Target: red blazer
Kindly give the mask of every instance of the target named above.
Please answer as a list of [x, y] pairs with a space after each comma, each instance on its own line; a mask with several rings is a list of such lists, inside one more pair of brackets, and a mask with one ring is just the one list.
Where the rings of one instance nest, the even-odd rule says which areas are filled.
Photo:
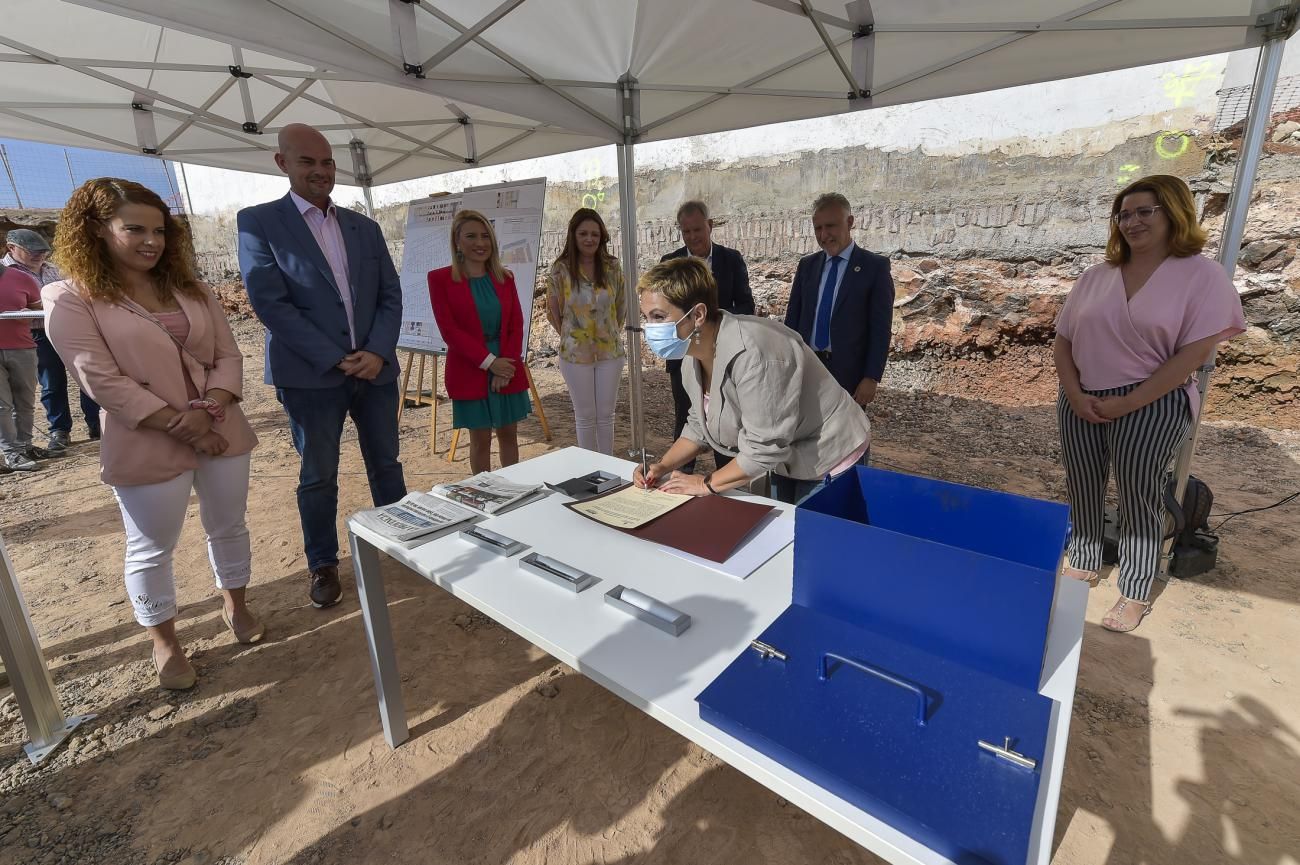
[[[484, 400], [489, 394], [490, 373], [480, 367], [489, 353], [468, 280], [453, 282], [450, 266], [428, 272], [427, 277], [434, 316], [447, 347], [447, 357], [445, 377], [449, 397], [456, 400]], [[508, 274], [503, 284], [493, 280], [502, 309], [499, 356], [516, 361], [516, 374], [502, 393], [517, 393], [528, 389], [528, 379], [522, 362], [524, 329], [522, 311], [513, 277]]]

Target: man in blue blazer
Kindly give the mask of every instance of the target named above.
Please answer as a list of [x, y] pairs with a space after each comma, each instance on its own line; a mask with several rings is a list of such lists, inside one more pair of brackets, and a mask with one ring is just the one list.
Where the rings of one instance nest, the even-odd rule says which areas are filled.
[[407, 494], [399, 454], [396, 344], [402, 315], [401, 285], [377, 222], [330, 202], [336, 171], [331, 145], [320, 132], [303, 124], [291, 124], [280, 132], [275, 162], [290, 180], [291, 191], [285, 198], [240, 210], [238, 217], [240, 267], [251, 304], [266, 329], [266, 376], [288, 416], [294, 444], [301, 458], [297, 500], [311, 582], [309, 595], [316, 608], [330, 607], [342, 598], [338, 569], [337, 503], [340, 442], [346, 416], [353, 417], [375, 506], [392, 503]]
[[822, 251], [805, 256], [797, 266], [784, 323], [803, 337], [835, 378], [863, 408], [875, 399], [878, 384], [882, 379], [890, 345], [894, 289], [888, 259], [855, 246], [850, 233], [854, 222], [849, 201], [837, 192], [819, 196], [812, 207], [815, 236]]
[[[714, 225], [706, 204], [699, 200], [689, 200], [679, 207], [676, 218], [685, 245], [663, 256], [660, 261], [690, 256], [704, 259], [710, 268], [718, 287], [719, 309], [739, 315], [754, 315], [755, 308], [746, 264], [740, 252], [712, 243], [711, 236]], [[686, 424], [690, 406], [689, 397], [682, 383], [682, 360], [667, 360], [666, 365], [669, 376], [675, 408], [674, 441], [679, 438]], [[714, 450], [715, 469], [720, 469], [731, 461], [729, 457]], [[693, 460], [682, 467], [682, 472], [693, 473], [696, 465]]]

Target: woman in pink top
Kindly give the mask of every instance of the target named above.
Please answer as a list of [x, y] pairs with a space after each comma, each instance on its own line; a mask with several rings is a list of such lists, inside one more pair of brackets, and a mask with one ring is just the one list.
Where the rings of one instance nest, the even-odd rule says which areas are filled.
[[43, 288], [47, 335], [81, 386], [105, 410], [101, 447], [101, 479], [114, 488], [126, 529], [125, 582], [137, 621], [147, 629], [153, 641], [153, 660], [163, 688], [192, 688], [197, 677], [175, 633], [176, 598], [172, 562], [192, 490], [197, 491], [211, 564], [224, 599], [222, 619], [242, 644], [259, 641], [265, 629], [244, 602], [251, 571], [250, 541], [245, 519], [251, 452], [257, 441], [238, 404], [242, 393], [242, 357], [220, 304], [193, 273], [189, 233], [154, 192], [131, 181], [103, 178], [89, 181], [73, 193], [61, 216], [56, 239], [58, 264], [68, 279]]
[[1104, 503], [1108, 475], [1114, 470], [1119, 502], [1119, 598], [1101, 622], [1109, 630], [1132, 631], [1151, 610], [1149, 595], [1159, 567], [1166, 514], [1162, 499], [1168, 469], [1199, 407], [1191, 375], [1219, 344], [1246, 329], [1240, 299], [1220, 264], [1201, 255], [1207, 236], [1198, 224], [1193, 195], [1181, 178], [1155, 174], [1130, 184], [1113, 199], [1106, 262], [1083, 272], [1059, 314], [1053, 356], [1061, 386], [1058, 415], [1073, 529], [1066, 574], [1095, 586], [1102, 563]]

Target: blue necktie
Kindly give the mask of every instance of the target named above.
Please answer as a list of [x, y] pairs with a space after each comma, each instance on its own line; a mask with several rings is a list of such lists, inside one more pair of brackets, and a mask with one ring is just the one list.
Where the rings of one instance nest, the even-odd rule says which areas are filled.
[[828, 270], [817, 311], [813, 335], [813, 348], [817, 351], [825, 351], [830, 343], [830, 322], [834, 303], [837, 272], [841, 260], [837, 257], [830, 257]]

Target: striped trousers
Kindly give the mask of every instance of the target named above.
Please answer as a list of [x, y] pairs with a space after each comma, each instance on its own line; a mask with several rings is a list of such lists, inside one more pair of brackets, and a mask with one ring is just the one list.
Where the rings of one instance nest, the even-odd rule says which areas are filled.
[[[1072, 529], [1068, 552], [1072, 567], [1097, 572], [1102, 566], [1105, 495], [1109, 474], [1114, 471], [1118, 496], [1119, 562], [1118, 586], [1123, 596], [1146, 602], [1159, 569], [1167, 510], [1163, 500], [1168, 468], [1191, 424], [1190, 406], [1181, 386], [1143, 408], [1108, 423], [1092, 424], [1075, 414], [1063, 392], [1059, 393], [1057, 410]], [[1124, 395], [1138, 385], [1084, 392], [1099, 397]]]

